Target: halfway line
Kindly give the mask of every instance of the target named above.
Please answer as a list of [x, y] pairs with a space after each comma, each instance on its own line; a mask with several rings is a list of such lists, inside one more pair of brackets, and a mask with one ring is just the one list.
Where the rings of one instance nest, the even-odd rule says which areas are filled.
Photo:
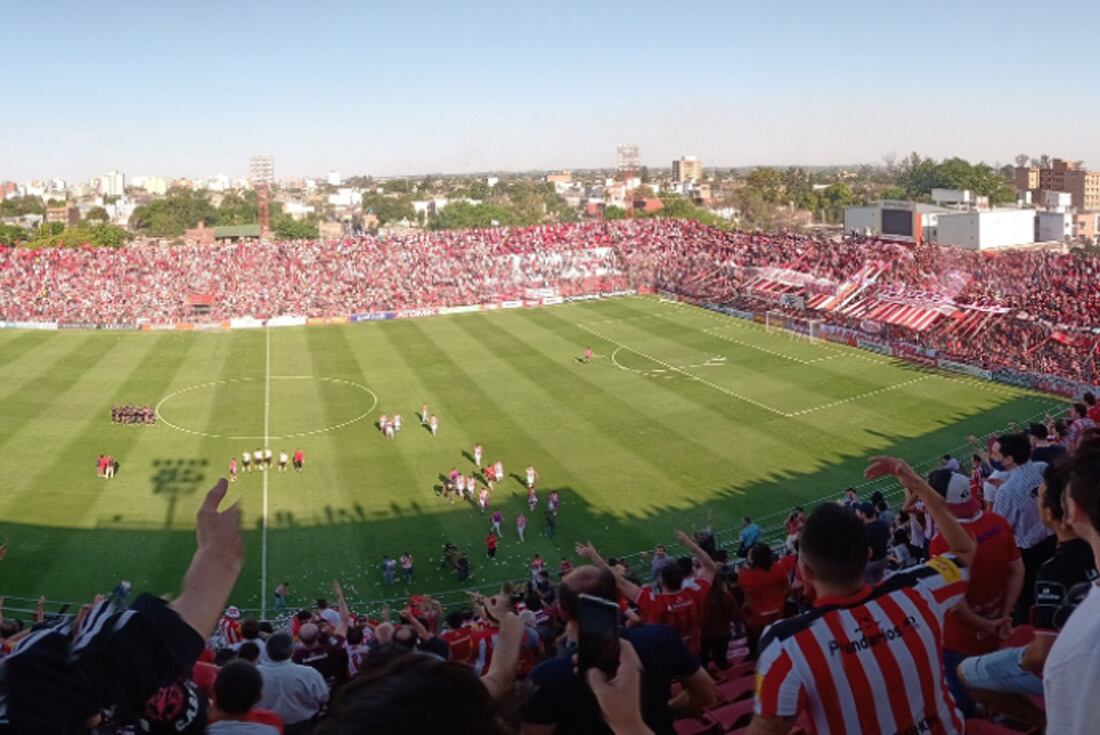
[[[272, 468], [268, 467], [263, 471], [262, 494], [262, 505], [261, 534], [262, 538], [261, 561], [261, 619], [266, 619], [267, 589], [268, 531], [268, 507], [269, 503], [268, 482], [268, 476]], [[268, 452], [269, 432], [270, 387], [271, 371], [270, 329], [265, 327], [265, 372], [263, 450]]]

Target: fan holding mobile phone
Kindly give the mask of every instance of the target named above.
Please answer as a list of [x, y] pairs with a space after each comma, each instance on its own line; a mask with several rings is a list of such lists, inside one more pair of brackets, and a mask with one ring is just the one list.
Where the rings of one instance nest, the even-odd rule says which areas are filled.
[[595, 668], [600, 670], [608, 677], [615, 676], [619, 663], [619, 639], [620, 611], [618, 605], [610, 601], [587, 594], [580, 594], [578, 601], [578, 672], [585, 677], [589, 669]]

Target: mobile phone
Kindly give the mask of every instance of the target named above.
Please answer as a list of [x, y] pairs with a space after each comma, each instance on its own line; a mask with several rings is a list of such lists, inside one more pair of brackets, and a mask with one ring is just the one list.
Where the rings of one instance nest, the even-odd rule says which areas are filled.
[[620, 610], [617, 604], [604, 599], [583, 594], [579, 596], [578, 609], [579, 638], [578, 653], [578, 669], [582, 676], [588, 669], [597, 668], [604, 672], [608, 677], [613, 677], [618, 669], [619, 659], [619, 642]]

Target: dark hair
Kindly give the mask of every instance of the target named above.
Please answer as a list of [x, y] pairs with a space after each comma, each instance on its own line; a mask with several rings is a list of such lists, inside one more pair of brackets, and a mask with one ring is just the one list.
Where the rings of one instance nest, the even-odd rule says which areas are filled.
[[682, 588], [683, 582], [685, 576], [682, 568], [676, 563], [666, 563], [659, 568], [658, 574], [662, 590], [666, 592], [674, 592], [678, 591]]
[[746, 523], [751, 523], [751, 517], [747, 516], [746, 515], [743, 519], [743, 522]]
[[259, 637], [259, 622], [254, 618], [246, 618], [241, 623], [241, 634], [245, 640], [253, 640]]
[[687, 556], [677, 557], [675, 562], [680, 568], [684, 578], [691, 576], [694, 571], [693, 558]]
[[1066, 489], [1075, 504], [1084, 511], [1094, 529], [1100, 529], [1100, 440], [1091, 439], [1081, 443], [1069, 462]]
[[886, 502], [882, 492], [877, 490], [871, 495], [870, 502], [876, 506], [881, 502]]
[[309, 621], [312, 617], [312, 613], [308, 610], [300, 610], [295, 615], [296, 619], [303, 623]]
[[1018, 465], [1022, 465], [1026, 463], [1030, 456], [1030, 443], [1026, 435], [1020, 433], [1002, 434], [997, 439], [1001, 454], [1010, 458]]
[[449, 612], [445, 619], [449, 628], [454, 629], [458, 629], [464, 624], [465, 618], [461, 610]]
[[839, 585], [853, 584], [863, 578], [868, 558], [868, 539], [865, 525], [850, 508], [831, 503], [826, 503], [817, 507], [809, 516], [801, 536], [800, 553], [805, 563], [819, 579], [827, 583]]
[[266, 642], [266, 650], [268, 658], [275, 662], [279, 662], [287, 660], [291, 657], [293, 651], [294, 643], [292, 636], [286, 632], [279, 632], [272, 635]]
[[1047, 440], [1049, 433], [1047, 426], [1041, 423], [1030, 423], [1028, 429], [1028, 433], [1030, 436], [1040, 440]]
[[1083, 395], [1083, 402], [1089, 406], [1095, 406], [1097, 402], [1096, 396], [1090, 391], [1086, 391]]
[[[403, 735], [419, 732], [445, 732], [457, 735], [505, 735], [508, 731], [490, 694], [470, 667], [462, 663], [443, 661], [434, 656], [414, 653], [401, 656], [384, 667], [367, 672], [350, 682], [340, 690], [327, 717], [315, 732], [319, 735]], [[433, 706], [423, 706], [429, 700]]]
[[328, 605], [326, 598], [318, 598], [316, 601], [316, 605], [318, 609], [323, 610], [327, 609]]
[[1067, 471], [1069, 462], [1067, 458], [1063, 456], [1048, 464], [1043, 473], [1043, 479], [1046, 486], [1046, 491], [1041, 497], [1041, 505], [1049, 511], [1055, 520], [1062, 521], [1065, 514], [1065, 509], [1063, 501], [1063, 493], [1065, 489], [1067, 477]]
[[902, 528], [896, 528], [893, 534], [893, 541], [895, 545], [901, 545], [908, 544], [910, 539], [907, 531]]
[[1078, 402], [1074, 402], [1073, 407], [1074, 411], [1081, 417], [1083, 418], [1087, 416], [1088, 408], [1084, 403]]
[[255, 665], [245, 660], [237, 659], [223, 666], [218, 673], [214, 683], [214, 700], [219, 710], [229, 715], [236, 716], [243, 715], [253, 708], [260, 700], [263, 686], [263, 678]]
[[773, 563], [773, 554], [771, 549], [767, 544], [761, 543], [756, 543], [749, 549], [748, 558], [753, 567], [757, 567], [766, 571], [770, 570]]
[[[567, 574], [560, 585], [558, 603], [562, 612], [567, 618], [577, 620], [579, 595], [586, 594], [617, 603], [618, 597], [617, 583], [614, 575], [609, 569], [590, 566], [582, 566]], [[666, 567], [675, 565], [667, 564]]]
[[951, 470], [943, 469], [938, 469], [929, 473], [927, 477], [927, 482], [940, 496], [945, 498], [951, 481], [954, 474]]
[[348, 628], [346, 635], [346, 642], [351, 645], [358, 645], [362, 643], [364, 638], [364, 633], [362, 629], [356, 626], [352, 626]]
[[260, 649], [257, 643], [253, 639], [242, 643], [238, 651], [238, 658], [243, 659], [255, 664], [260, 659]]
[[884, 499], [880, 497], [874, 504], [876, 510], [880, 513], [886, 512], [890, 509], [887, 503]]
[[952, 459], [952, 455], [948, 454], [944, 454], [942, 458], [942, 459], [947, 460], [948, 460]]

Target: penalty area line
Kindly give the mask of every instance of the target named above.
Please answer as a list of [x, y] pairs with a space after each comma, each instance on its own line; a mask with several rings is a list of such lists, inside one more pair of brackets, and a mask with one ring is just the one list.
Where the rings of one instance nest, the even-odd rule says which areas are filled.
[[790, 419], [790, 414], [736, 393], [722, 386], [718, 385], [687, 371], [623, 344], [582, 324], [576, 324], [579, 328], [622, 349], [633, 353], [674, 372], [682, 375], [694, 381], [718, 391], [728, 396], [757, 407], [770, 413]]

